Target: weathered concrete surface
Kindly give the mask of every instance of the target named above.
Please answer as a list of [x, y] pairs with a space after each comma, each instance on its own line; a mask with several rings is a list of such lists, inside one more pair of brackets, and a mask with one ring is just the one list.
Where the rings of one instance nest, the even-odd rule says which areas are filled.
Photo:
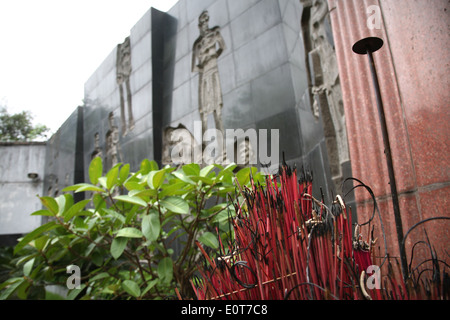
[[[0, 143], [0, 235], [7, 235], [28, 233], [39, 226], [41, 222], [41, 216], [29, 216], [35, 211], [41, 209], [41, 203], [36, 195], [42, 195], [45, 157], [46, 147], [46, 143]], [[35, 173], [39, 176], [35, 179], [28, 177], [28, 173]]]

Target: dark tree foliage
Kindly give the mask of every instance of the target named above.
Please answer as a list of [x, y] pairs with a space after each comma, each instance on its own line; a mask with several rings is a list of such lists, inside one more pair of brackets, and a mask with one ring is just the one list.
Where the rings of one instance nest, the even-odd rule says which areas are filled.
[[46, 138], [49, 129], [47, 126], [39, 124], [35, 125], [32, 124], [33, 117], [29, 111], [23, 111], [19, 113], [13, 114], [9, 114], [6, 107], [0, 107], [0, 141], [3, 142], [31, 141], [41, 138]]

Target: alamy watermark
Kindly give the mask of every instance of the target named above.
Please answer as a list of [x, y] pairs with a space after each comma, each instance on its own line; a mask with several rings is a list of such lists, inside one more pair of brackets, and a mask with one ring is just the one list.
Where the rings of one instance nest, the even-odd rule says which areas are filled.
[[366, 12], [369, 15], [366, 23], [368, 28], [371, 30], [377, 29], [381, 29], [382, 25], [382, 21], [381, 10], [379, 6], [377, 5], [372, 5], [367, 7]]
[[169, 162], [175, 164], [185, 164], [189, 163], [206, 164], [226, 164], [235, 163], [238, 165], [256, 165], [260, 163], [267, 167], [279, 164], [279, 140], [280, 136], [279, 129], [261, 129], [257, 130], [252, 128], [246, 130], [242, 129], [226, 129], [225, 132], [215, 129], [202, 130], [202, 121], [194, 121], [194, 135], [188, 130], [184, 128], [174, 129], [170, 134], [170, 150], [168, 150]]
[[81, 287], [81, 272], [79, 266], [75, 265], [70, 265], [66, 267], [66, 273], [71, 274], [73, 275], [69, 276], [66, 282], [66, 285], [69, 290], [76, 289], [80, 289]]
[[381, 274], [380, 267], [376, 265], [369, 265], [366, 271], [366, 274], [369, 275], [366, 281], [366, 285], [368, 289], [381, 289]]

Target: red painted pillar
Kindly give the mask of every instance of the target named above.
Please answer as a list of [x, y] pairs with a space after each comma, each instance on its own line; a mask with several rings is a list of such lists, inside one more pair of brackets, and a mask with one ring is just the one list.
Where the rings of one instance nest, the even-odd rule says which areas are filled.
[[[448, 25], [450, 18], [450, 5], [444, 0], [399, 1], [393, 0], [328, 0], [342, 88], [353, 177], [359, 179], [372, 188], [381, 212], [387, 243], [388, 251], [391, 256], [399, 256], [397, 237], [391, 199], [388, 172], [384, 152], [383, 139], [377, 112], [377, 104], [367, 58], [352, 52], [353, 43], [363, 38], [372, 36], [382, 38], [385, 45], [374, 55], [386, 117], [404, 232], [421, 220], [438, 216], [450, 217], [450, 153], [450, 75], [450, 40]], [[420, 240], [426, 240], [424, 227], [440, 259], [450, 261], [445, 252], [450, 246], [450, 220], [433, 220], [418, 227], [407, 236], [405, 249], [410, 260], [412, 244]], [[360, 188], [355, 192], [359, 223], [369, 220], [372, 215], [373, 203], [368, 193]], [[431, 257], [425, 245], [417, 245], [414, 256], [413, 267], [423, 260]], [[385, 252], [378, 216], [374, 220], [381, 252]], [[374, 19], [380, 19], [379, 26]]]

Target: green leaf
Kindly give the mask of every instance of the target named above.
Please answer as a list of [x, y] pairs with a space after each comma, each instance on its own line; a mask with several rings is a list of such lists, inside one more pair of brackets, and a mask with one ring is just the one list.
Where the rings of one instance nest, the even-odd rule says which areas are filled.
[[201, 243], [213, 249], [218, 249], [219, 245], [216, 235], [210, 232], [206, 232], [198, 239]]
[[159, 215], [154, 213], [148, 215], [143, 217], [142, 222], [142, 232], [146, 239], [150, 241], [155, 241], [158, 237], [160, 233], [161, 229]]
[[102, 176], [103, 177], [99, 177], [98, 180], [98, 182], [102, 188], [107, 189], [108, 189], [107, 186], [107, 178]]
[[229, 220], [230, 218], [235, 217], [236, 213], [235, 215], [234, 207], [231, 206], [231, 207], [218, 213], [212, 220], [211, 222], [214, 223], [221, 223]]
[[147, 204], [145, 201], [138, 197], [132, 196], [122, 195], [124, 196], [117, 196], [112, 199], [125, 202], [139, 205], [146, 208]]
[[159, 170], [158, 164], [153, 160], [151, 161], [147, 159], [144, 159], [141, 163], [140, 169], [140, 173], [143, 175], [145, 175], [152, 171], [153, 171]]
[[158, 265], [157, 270], [158, 275], [162, 282], [169, 283], [172, 281], [173, 275], [173, 262], [171, 258], [170, 257], [166, 257], [161, 260]]
[[76, 231], [80, 231], [85, 232], [87, 231], [89, 227], [85, 219], [81, 219], [83, 218], [77, 216], [72, 220], [73, 226], [74, 226]]
[[13, 278], [11, 282], [10, 286], [7, 289], [3, 290], [0, 296], [0, 300], [5, 300], [9, 298], [20, 285], [26, 281], [25, 278]]
[[94, 186], [94, 185], [87, 184], [83, 184], [79, 186], [79, 188], [74, 192], [76, 193], [88, 191], [95, 192], [104, 192], [105, 190], [99, 187]]
[[76, 191], [79, 187], [79, 186], [77, 183], [76, 185], [72, 185], [64, 188], [63, 187], [62, 192], [69, 192]]
[[55, 221], [52, 221], [48, 223], [41, 226], [29, 233], [24, 237], [22, 239], [16, 246], [14, 249], [14, 255], [18, 252], [30, 242], [35, 239], [40, 235], [45, 232], [55, 228], [59, 226]]
[[[54, 292], [51, 292], [47, 290], [45, 290], [45, 300], [57, 301], [66, 300], [66, 298], [62, 296], [61, 295]], [[61, 286], [57, 286], [60, 287], [62, 289], [64, 289], [65, 288]]]
[[120, 229], [117, 234], [116, 237], [137, 238], [141, 238], [143, 235], [141, 231], [135, 228], [129, 227], [121, 229]]
[[156, 161], [152, 160], [150, 162], [150, 167], [151, 171], [155, 171], [159, 170], [159, 167]]
[[217, 180], [223, 182], [233, 184], [234, 180], [233, 182], [234, 175], [233, 171], [237, 166], [236, 164], [232, 163], [228, 165], [224, 168], [225, 169], [219, 171], [217, 175]]
[[[16, 263], [17, 266], [21, 264], [25, 263], [37, 255], [33, 254], [29, 254], [31, 255], [26, 255], [19, 258]], [[31, 246], [31, 243], [30, 244]]]
[[238, 165], [234, 163], [230, 163], [230, 164], [226, 166], [223, 170], [224, 171], [233, 171], [237, 166]]
[[124, 185], [128, 191], [132, 191], [137, 190], [141, 191], [145, 189], [145, 187], [139, 183], [135, 181], [129, 181], [125, 183], [124, 184]]
[[31, 214], [33, 216], [55, 216], [55, 214], [54, 214], [48, 210], [39, 210]]
[[106, 185], [106, 186], [108, 190], [111, 190], [113, 186], [117, 184], [119, 173], [119, 168], [120, 164], [119, 164], [115, 166], [107, 173], [106, 178], [107, 178]]
[[67, 300], [73, 300], [83, 291], [86, 286], [86, 284], [81, 284], [80, 288], [79, 289], [75, 289], [69, 291], [71, 292], [67, 295]]
[[94, 252], [91, 257], [92, 261], [96, 266], [100, 267], [103, 263], [104, 259], [103, 255], [98, 252]]
[[186, 176], [184, 172], [180, 171], [175, 171], [177, 172], [172, 172], [172, 175], [179, 179], [180, 180], [187, 183], [194, 185], [196, 185], [196, 184], [193, 180]]
[[85, 207], [90, 201], [90, 199], [86, 199], [88, 200], [83, 200], [73, 205], [64, 215], [64, 221], [66, 222], [68, 221], [85, 208]]
[[251, 174], [253, 176], [256, 174], [257, 170], [257, 168], [253, 167], [247, 167], [240, 170], [236, 173], [236, 177], [240, 185], [243, 186], [250, 182], [250, 178]]
[[217, 180], [225, 184], [233, 185], [234, 175], [232, 172], [222, 172], [218, 174]]
[[103, 240], [104, 236], [100, 236], [93, 242], [88, 245], [84, 253], [84, 254], [85, 257], [89, 257], [94, 249], [95, 249], [96, 245], [97, 245]]
[[133, 206], [126, 214], [125, 224], [129, 224], [132, 219], [133, 219], [137, 212], [139, 208], [139, 206]]
[[163, 168], [163, 170], [155, 171], [150, 172], [148, 176], [148, 183], [149, 187], [156, 190], [160, 188], [163, 183], [165, 179], [165, 176], [166, 172]]
[[184, 188], [187, 184], [184, 182], [180, 181], [170, 185], [166, 184], [162, 186], [162, 191], [159, 192], [159, 198], [162, 199], [167, 196], [170, 196], [184, 194], [187, 192]]
[[255, 184], [259, 183], [260, 185], [265, 186], [266, 182], [266, 175], [261, 172], [257, 172], [253, 177], [254, 178], [254, 182]]
[[35, 259], [35, 258], [32, 259], [28, 261], [28, 262], [24, 264], [23, 268], [23, 272], [24, 276], [28, 276], [27, 277], [30, 275]]
[[219, 187], [217, 193], [219, 195], [223, 197], [227, 197], [225, 196], [229, 193], [233, 193], [236, 189], [236, 187], [234, 186], [230, 186], [226, 187]]
[[44, 249], [48, 241], [49, 237], [45, 235], [34, 240], [34, 247], [39, 251]]
[[191, 177], [192, 180], [196, 182], [201, 181], [205, 184], [207, 185], [211, 185], [213, 184], [213, 180], [209, 178], [200, 176], [194, 176], [196, 177]]
[[74, 197], [70, 194], [63, 194], [55, 199], [58, 205], [58, 211], [57, 216], [62, 216], [68, 209], [68, 208], [72, 206], [74, 201], [73, 198]]
[[120, 221], [124, 224], [125, 222], [125, 217], [121, 214], [111, 209], [107, 209], [103, 208], [102, 211], [114, 218], [118, 219]]
[[88, 281], [91, 282], [102, 279], [109, 277], [111, 276], [106, 272], [101, 272], [103, 273], [98, 274]]
[[131, 280], [126, 280], [122, 282], [122, 288], [129, 294], [136, 298], [140, 297], [141, 293], [139, 286], [137, 283]]
[[186, 175], [191, 176], [198, 176], [200, 173], [200, 167], [199, 165], [195, 163], [191, 163], [183, 166], [182, 169]]
[[130, 191], [128, 195], [133, 197], [137, 197], [140, 198], [145, 201], [149, 201], [149, 198], [147, 197], [156, 197], [157, 193], [158, 195], [158, 190], [150, 189], [146, 189], [142, 190], [136, 190]]
[[127, 245], [129, 239], [127, 238], [121, 238], [123, 237], [117, 238], [117, 237], [112, 241], [110, 250], [112, 257], [116, 260], [121, 256]]
[[168, 210], [173, 211], [171, 212], [182, 214], [188, 214], [189, 212], [189, 206], [187, 202], [181, 198], [176, 196], [172, 196], [164, 199], [160, 201], [160, 204]]
[[107, 206], [105, 199], [99, 194], [97, 193], [93, 195], [92, 199], [93, 205], [94, 203], [95, 212], [97, 212], [103, 208], [106, 208], [106, 204]]
[[62, 191], [65, 192], [75, 191], [75, 193], [83, 192], [85, 191], [100, 192], [104, 192], [104, 190], [99, 187], [95, 186], [91, 184], [83, 183], [79, 183], [81, 184], [78, 184], [64, 188]]
[[127, 179], [130, 171], [130, 164], [126, 164], [121, 168], [119, 176], [119, 181], [122, 185]]
[[91, 162], [88, 170], [89, 176], [91, 183], [95, 185], [98, 183], [98, 179], [102, 176], [103, 169], [103, 165], [101, 157], [95, 157]]
[[155, 279], [151, 281], [150, 281], [148, 285], [145, 290], [141, 293], [141, 296], [143, 296], [156, 285], [159, 281], [159, 279]]
[[220, 203], [208, 209], [207, 210], [207, 211], [209, 215], [225, 212], [227, 212], [227, 208], [231, 208], [232, 206], [226, 203]]
[[144, 175], [148, 174], [151, 170], [151, 168], [150, 161], [148, 159], [144, 159], [141, 163], [140, 168], [140, 173]]
[[25, 282], [24, 282], [19, 286], [15, 292], [18, 298], [24, 300], [26, 300], [29, 292], [31, 291], [29, 290], [32, 283], [27, 281]]
[[200, 174], [201, 177], [206, 177], [211, 171], [215, 166], [216, 165], [209, 165], [201, 169]]
[[55, 199], [51, 197], [40, 197], [41, 203], [46, 207], [55, 215], [57, 215], [59, 211], [59, 206]]
[[90, 217], [94, 215], [96, 213], [92, 211], [94, 210], [92, 209], [88, 210], [82, 210], [74, 214], [74, 217], [82, 216], [83, 217]]

